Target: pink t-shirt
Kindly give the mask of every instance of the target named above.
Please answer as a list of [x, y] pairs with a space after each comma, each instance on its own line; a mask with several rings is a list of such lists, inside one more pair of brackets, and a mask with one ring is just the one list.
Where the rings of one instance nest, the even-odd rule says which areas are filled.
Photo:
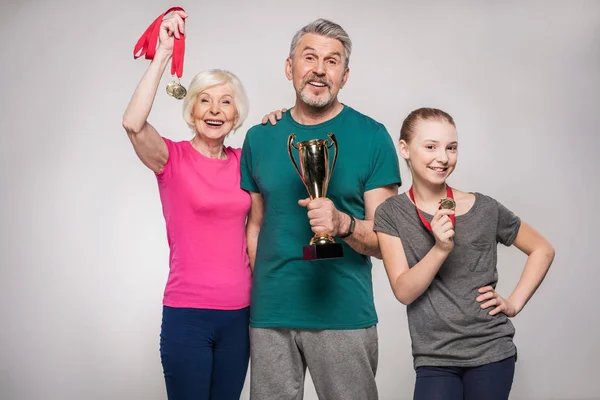
[[246, 249], [245, 224], [251, 201], [249, 194], [240, 188], [240, 165], [241, 149], [225, 148], [227, 160], [207, 158], [193, 148], [189, 141], [176, 142], [163, 138], [168, 148], [169, 157], [163, 171], [157, 175], [170, 252], [170, 271], [164, 294], [163, 302], [165, 306], [229, 310], [240, 309], [250, 305], [251, 273]]

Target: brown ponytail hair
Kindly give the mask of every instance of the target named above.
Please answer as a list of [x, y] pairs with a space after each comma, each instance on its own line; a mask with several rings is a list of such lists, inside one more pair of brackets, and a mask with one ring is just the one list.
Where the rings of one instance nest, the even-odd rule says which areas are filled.
[[436, 120], [449, 123], [453, 126], [456, 127], [454, 120], [449, 114], [439, 109], [433, 108], [420, 108], [413, 111], [407, 116], [403, 122], [400, 133], [400, 140], [404, 140], [408, 144], [414, 135], [414, 130], [419, 120]]

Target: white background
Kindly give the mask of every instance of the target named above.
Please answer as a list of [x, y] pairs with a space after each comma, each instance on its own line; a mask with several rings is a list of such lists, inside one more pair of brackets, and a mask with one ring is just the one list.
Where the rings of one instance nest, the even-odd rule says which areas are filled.
[[[599, 399], [599, 320], [597, 303], [599, 167], [600, 1], [462, 1], [458, 2], [332, 1], [180, 1], [2, 1], [0, 8], [0, 101], [1, 268], [0, 273], [0, 398], [4, 400], [165, 399], [165, 393], [158, 349], [162, 294], [168, 270], [168, 250], [155, 177], [137, 160], [120, 122], [130, 96], [149, 61], [132, 59], [133, 44], [157, 15], [174, 5], [184, 6], [189, 15], [183, 84], [205, 68], [226, 68], [240, 76], [250, 94], [251, 110], [247, 122], [228, 143], [240, 147], [246, 130], [271, 110], [294, 104], [294, 92], [282, 69], [294, 31], [321, 16], [342, 24], [354, 42], [349, 82], [339, 97], [345, 103], [384, 123], [396, 141], [402, 121], [411, 110], [423, 106], [441, 107], [456, 118], [460, 142], [459, 165], [450, 183], [463, 190], [480, 191], [496, 198], [549, 238], [558, 252], [553, 267], [538, 293], [514, 321], [519, 355], [511, 399]], [[379, 318], [380, 358], [377, 379], [381, 400], [412, 399], [414, 374], [404, 307], [393, 298], [381, 262], [375, 262], [373, 276]], [[150, 119], [163, 135], [179, 141], [191, 137], [181, 116], [181, 103], [163, 93], [169, 78], [166, 73]], [[518, 250], [501, 248], [499, 255], [499, 291], [507, 296], [518, 280], [525, 258]], [[311, 381], [307, 379], [306, 399], [317, 399]], [[408, 172], [402, 164], [404, 191], [411, 185]], [[248, 399], [247, 385], [241, 398]]]

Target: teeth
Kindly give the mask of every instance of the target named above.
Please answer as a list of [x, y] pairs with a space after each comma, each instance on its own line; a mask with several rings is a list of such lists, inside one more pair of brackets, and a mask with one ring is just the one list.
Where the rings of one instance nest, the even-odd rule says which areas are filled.
[[224, 123], [223, 121], [211, 120], [206, 120], [205, 122], [210, 125], [220, 126]]
[[311, 85], [321, 87], [327, 86], [324, 83], [320, 82], [309, 82]]

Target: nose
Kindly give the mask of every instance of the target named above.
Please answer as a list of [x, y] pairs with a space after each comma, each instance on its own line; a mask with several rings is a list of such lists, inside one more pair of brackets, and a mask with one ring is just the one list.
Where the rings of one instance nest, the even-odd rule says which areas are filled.
[[448, 157], [445, 148], [439, 147], [436, 159], [440, 162], [444, 164], [446, 164], [448, 161]]
[[220, 113], [220, 107], [219, 102], [214, 102], [211, 104], [210, 111], [212, 115], [216, 115]]
[[318, 60], [313, 69], [313, 70], [315, 74], [320, 76], [325, 75], [325, 65], [324, 60]]

